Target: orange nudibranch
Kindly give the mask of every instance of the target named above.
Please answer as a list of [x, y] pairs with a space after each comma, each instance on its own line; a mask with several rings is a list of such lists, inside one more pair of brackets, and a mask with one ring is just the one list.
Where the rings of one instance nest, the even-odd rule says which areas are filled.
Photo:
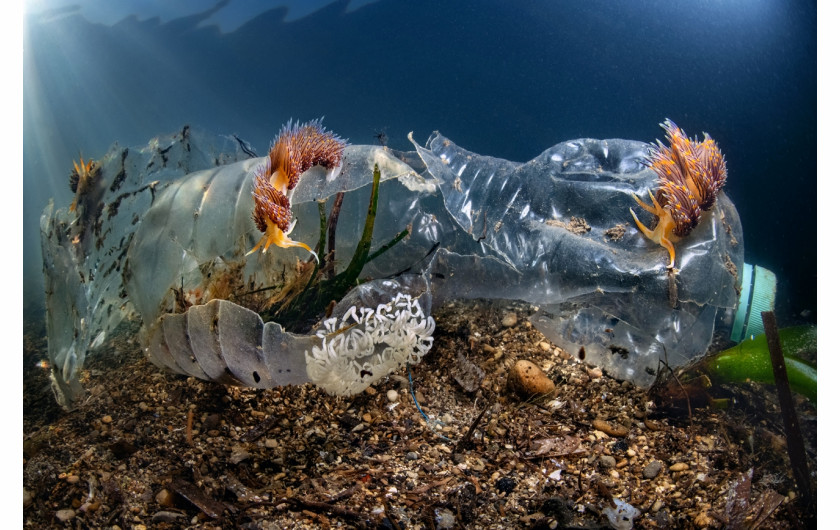
[[346, 142], [323, 128], [320, 120], [313, 120], [304, 124], [292, 124], [291, 119], [277, 137], [269, 152], [268, 161], [256, 171], [252, 193], [255, 203], [253, 218], [258, 229], [264, 234], [258, 243], [248, 254], [252, 253], [261, 247], [264, 252], [273, 244], [281, 248], [300, 247], [315, 255], [311, 248], [304, 243], [292, 240], [288, 235], [294, 227], [291, 209], [290, 194], [297, 184], [301, 174], [315, 165], [324, 166], [328, 171], [340, 167]]
[[91, 181], [94, 177], [95, 162], [92, 159], [85, 163], [81, 153], [78, 165], [74, 159], [73, 164], [74, 168], [70, 175], [70, 187], [75, 196], [69, 208], [70, 213], [76, 210], [78, 203], [80, 197], [89, 191], [91, 185]]
[[670, 148], [658, 140], [651, 148], [643, 163], [658, 175], [658, 187], [655, 195], [649, 191], [653, 206], [648, 206], [635, 196], [637, 203], [647, 211], [657, 217], [658, 221], [653, 231], [641, 223], [632, 209], [631, 213], [640, 231], [649, 239], [659, 244], [668, 251], [670, 259], [669, 268], [674, 268], [675, 252], [672, 237], [686, 237], [699, 222], [701, 212], [711, 209], [720, 190], [725, 183], [727, 176], [725, 160], [716, 142], [704, 132], [704, 141], [691, 140], [671, 120], [667, 119], [661, 125], [666, 132]]

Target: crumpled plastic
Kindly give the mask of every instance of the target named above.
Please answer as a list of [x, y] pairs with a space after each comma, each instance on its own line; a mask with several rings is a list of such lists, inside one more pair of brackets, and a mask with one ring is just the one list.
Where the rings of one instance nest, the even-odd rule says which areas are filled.
[[[404, 153], [377, 146], [348, 146], [339, 176], [328, 183], [318, 166], [303, 174], [291, 200], [297, 221], [292, 236], [313, 246], [320, 234], [318, 200], [330, 205], [338, 191], [345, 193], [337, 226], [336, 263], [346, 265], [360, 237], [367, 212], [374, 164], [382, 173], [372, 249], [381, 248], [406, 227], [411, 234], [365, 265], [360, 278], [367, 280], [339, 301], [333, 314], [340, 317], [355, 307], [391, 314], [388, 304], [402, 294], [413, 298], [425, 320], [440, 303], [459, 298], [519, 299], [539, 307], [531, 322], [555, 344], [613, 376], [643, 386], [651, 385], [661, 360], [678, 367], [706, 352], [715, 335], [731, 323], [743, 259], [742, 230], [736, 209], [723, 192], [692, 233], [677, 243], [677, 273], [668, 272], [666, 252], [637, 232], [628, 209], [657, 185], [655, 175], [641, 164], [649, 144], [634, 141], [581, 139], [554, 145], [529, 162], [519, 163], [471, 153], [436, 132], [422, 147], [413, 140], [416, 151]], [[101, 343], [121, 320], [141, 317], [140, 341], [152, 361], [173, 371], [224, 383], [264, 387], [312, 381], [305, 361], [324, 336], [292, 334], [275, 323], [265, 323], [252, 309], [256, 291], [288, 282], [308, 255], [299, 249], [277, 249], [245, 256], [261, 236], [251, 219], [253, 170], [262, 162], [240, 138], [183, 134], [157, 139], [141, 150], [114, 148], [103, 160], [101, 208], [87, 217], [48, 207], [42, 219], [50, 355], [57, 398], [68, 408], [81, 395], [77, 377], [87, 351]], [[194, 356], [199, 344], [213, 344], [217, 353], [204, 370]], [[369, 358], [357, 364], [358, 383], [372, 384]], [[199, 323], [223, 322], [209, 337]], [[84, 234], [105, 234], [104, 244]], [[388, 359], [385, 342], [375, 354]], [[650, 215], [636, 210], [643, 222], [650, 222]]]

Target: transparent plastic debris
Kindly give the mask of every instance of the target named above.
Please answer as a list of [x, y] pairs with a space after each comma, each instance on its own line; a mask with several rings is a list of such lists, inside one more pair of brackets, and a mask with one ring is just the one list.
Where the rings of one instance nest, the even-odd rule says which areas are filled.
[[56, 209], [52, 202], [44, 209], [40, 222], [46, 302], [46, 320], [51, 376], [57, 401], [65, 408], [71, 408], [84, 393], [78, 379], [88, 352], [102, 346], [123, 321], [135, 315], [134, 307], [125, 289], [123, 273], [127, 249], [138, 226], [160, 190], [169, 183], [197, 170], [226, 164], [249, 157], [247, 144], [234, 136], [211, 135], [185, 127], [178, 133], [156, 137], [140, 148], [126, 148], [115, 143], [101, 160], [97, 161], [98, 175], [78, 198], [75, 211], [64, 208]]
[[[268, 252], [245, 255], [261, 237], [251, 217], [253, 172], [263, 159], [249, 157], [250, 148], [238, 138], [188, 135], [186, 139], [156, 140], [141, 151], [114, 149], [103, 159], [102, 198], [91, 202], [103, 205], [91, 219], [48, 207], [42, 219], [50, 349], [57, 398], [67, 407], [81, 394], [77, 375], [94, 340], [103, 343], [121, 319], [140, 317], [140, 341], [151, 361], [168, 370], [222, 383], [266, 387], [312, 381], [333, 393], [355, 393], [403, 364], [419, 362], [432, 343], [434, 308], [449, 300], [463, 298], [519, 299], [540, 307], [531, 320], [552, 342], [615, 376], [644, 386], [651, 384], [661, 359], [676, 367], [705, 352], [716, 333], [732, 318], [743, 255], [740, 219], [724, 193], [694, 231], [677, 243], [677, 274], [667, 271], [667, 252], [637, 232], [628, 210], [656, 184], [654, 174], [641, 163], [649, 144], [624, 140], [575, 140], [555, 145], [525, 164], [469, 153], [437, 133], [413, 152], [402, 153], [378, 146], [348, 146], [339, 175], [328, 183], [323, 167], [304, 172], [291, 198], [296, 223], [291, 237], [314, 248], [323, 231], [321, 221], [340, 191], [344, 194], [336, 229], [335, 267], [346, 267], [362, 234], [371, 194], [374, 165], [382, 172], [371, 249], [385, 249], [363, 267], [359, 283], [306, 332], [293, 333], [263, 318], [273, 296], [304, 278], [313, 265], [306, 250], [271, 248]], [[89, 236], [74, 244], [74, 226], [95, 226], [108, 240], [102, 246]], [[196, 167], [199, 153], [214, 153], [203, 158], [204, 167]]]
[[[707, 351], [716, 329], [723, 334], [731, 323], [738, 296], [743, 259], [742, 230], [737, 210], [723, 192], [712, 209], [702, 216], [700, 224], [677, 244], [677, 274], [667, 271], [667, 252], [641, 235], [631, 221], [629, 209], [636, 206], [634, 195], [645, 197], [656, 185], [656, 176], [641, 163], [650, 145], [637, 141], [580, 139], [557, 144], [524, 165], [465, 151], [440, 134], [434, 134], [424, 148], [414, 143], [429, 172], [437, 181], [448, 214], [477, 244], [470, 252], [460, 247], [453, 254], [442, 250], [430, 266], [436, 300], [477, 297], [519, 299], [539, 305], [540, 309], [530, 320], [550, 340], [573, 355], [602, 367], [609, 375], [645, 386], [652, 384], [661, 359], [675, 369]], [[642, 211], [644, 223], [653, 217]]]

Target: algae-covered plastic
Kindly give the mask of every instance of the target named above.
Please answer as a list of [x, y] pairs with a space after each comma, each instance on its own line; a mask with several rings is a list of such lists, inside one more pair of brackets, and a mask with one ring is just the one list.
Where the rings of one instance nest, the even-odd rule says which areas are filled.
[[655, 174], [643, 164], [650, 144], [635, 141], [582, 139], [559, 143], [525, 164], [470, 153], [436, 132], [413, 152], [402, 153], [378, 146], [348, 146], [337, 178], [328, 181], [323, 167], [305, 171], [293, 193], [294, 237], [314, 248], [324, 233], [324, 215], [341, 195], [340, 217], [335, 226], [335, 264], [339, 269], [347, 264], [363, 232], [372, 195], [374, 166], [379, 167], [378, 202], [370, 248], [375, 250], [359, 276], [366, 281], [350, 291], [308, 333], [296, 334], [262, 318], [279, 292], [301, 286], [312, 270], [305, 250], [277, 248], [245, 256], [261, 237], [251, 217], [254, 170], [263, 161], [249, 157], [242, 140], [185, 133], [156, 139], [140, 150], [115, 148], [101, 161], [100, 196], [78, 212], [45, 210], [42, 229], [48, 300], [49, 348], [57, 397], [68, 408], [82, 392], [77, 379], [87, 351], [112, 333], [118, 321], [138, 314], [142, 322], [140, 340], [152, 362], [174, 371], [224, 383], [264, 387], [313, 381], [331, 393], [354, 394], [405, 363], [417, 363], [432, 345], [434, 308], [448, 300], [462, 298], [519, 299], [540, 307], [531, 320], [552, 342], [614, 376], [644, 386], [652, 383], [661, 359], [677, 367], [704, 353], [737, 304], [743, 253], [741, 225], [735, 208], [723, 193], [690, 234], [678, 242], [676, 270], [669, 270], [667, 253], [636, 230], [629, 210], [657, 184]]

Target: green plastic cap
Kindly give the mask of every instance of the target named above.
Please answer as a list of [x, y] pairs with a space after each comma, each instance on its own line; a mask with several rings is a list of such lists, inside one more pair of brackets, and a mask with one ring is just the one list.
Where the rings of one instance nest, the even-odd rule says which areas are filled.
[[742, 274], [741, 292], [731, 334], [731, 340], [740, 343], [746, 338], [764, 333], [761, 312], [774, 310], [777, 282], [775, 274], [771, 271], [762, 267], [744, 263]]

